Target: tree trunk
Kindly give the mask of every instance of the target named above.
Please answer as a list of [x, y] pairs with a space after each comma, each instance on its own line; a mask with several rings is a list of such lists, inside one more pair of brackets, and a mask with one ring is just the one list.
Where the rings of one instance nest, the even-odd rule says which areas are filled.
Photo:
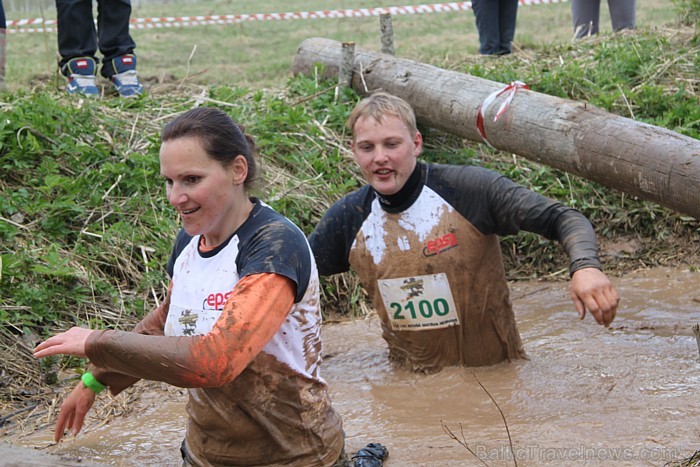
[[[494, 147], [572, 173], [614, 189], [654, 202], [700, 220], [700, 141], [668, 130], [611, 114], [585, 103], [555, 97], [520, 88], [502, 115], [494, 123], [494, 117], [507, 96], [500, 95], [483, 113], [483, 126], [488, 142]], [[503, 84], [409, 60], [356, 48], [352, 86], [361, 96], [380, 89], [403, 98], [413, 106], [419, 123], [480, 142], [484, 141], [477, 127], [479, 108], [488, 96], [504, 88]], [[341, 43], [321, 38], [311, 38], [302, 42], [294, 58], [292, 68], [295, 74], [312, 72], [316, 64], [322, 65], [328, 77], [337, 76], [341, 53]]]

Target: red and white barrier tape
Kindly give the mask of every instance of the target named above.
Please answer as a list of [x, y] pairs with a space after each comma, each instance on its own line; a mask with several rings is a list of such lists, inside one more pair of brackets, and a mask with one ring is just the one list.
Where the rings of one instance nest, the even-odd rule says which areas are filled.
[[[305, 12], [271, 13], [251, 14], [198, 16], [139, 18], [131, 18], [130, 27], [136, 29], [143, 29], [173, 27], [181, 27], [207, 25], [232, 24], [250, 21], [267, 21], [282, 20], [355, 18], [379, 16], [385, 14], [398, 15], [466, 11], [472, 8], [471, 2], [451, 2], [431, 4], [354, 9], [309, 11]], [[8, 31], [24, 33], [35, 32], [54, 32], [56, 27], [46, 27], [57, 25], [57, 20], [37, 18], [33, 19], [7, 20]], [[564, 3], [568, 0], [518, 0], [519, 6], [531, 5]], [[25, 26], [43, 25], [39, 28], [29, 28]]]
[[506, 98], [499, 108], [493, 120], [495, 122], [504, 114], [508, 106], [512, 101], [518, 89], [529, 89], [529, 87], [524, 83], [520, 81], [515, 81], [500, 89], [490, 94], [478, 108], [476, 125], [482, 139], [488, 146], [493, 147], [487, 139], [484, 124], [484, 115], [496, 99], [496, 98], [505, 93], [508, 93]]

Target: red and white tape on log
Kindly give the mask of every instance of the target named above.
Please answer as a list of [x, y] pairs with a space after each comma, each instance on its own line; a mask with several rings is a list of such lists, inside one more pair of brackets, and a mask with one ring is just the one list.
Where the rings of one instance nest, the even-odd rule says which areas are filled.
[[484, 143], [491, 147], [493, 147], [487, 138], [485, 130], [484, 119], [484, 115], [497, 98], [506, 93], [506, 98], [499, 108], [493, 120], [494, 124], [503, 115], [512, 101], [518, 89], [530, 89], [526, 84], [520, 81], [514, 81], [498, 90], [491, 93], [478, 108], [476, 123], [477, 128]]
[[[300, 12], [223, 15], [171, 17], [135, 18], [130, 19], [130, 28], [139, 29], [182, 27], [209, 25], [235, 24], [250, 21], [268, 21], [314, 19], [332, 19], [374, 17], [384, 14], [399, 15], [466, 11], [472, 8], [471, 2], [450, 2], [448, 3], [424, 4], [420, 5], [334, 10], [324, 10]], [[7, 20], [7, 32], [18, 33], [56, 32], [57, 20], [37, 18], [33, 19]], [[519, 6], [564, 3], [568, 0], [519, 0]], [[39, 25], [42, 27], [26, 27]]]

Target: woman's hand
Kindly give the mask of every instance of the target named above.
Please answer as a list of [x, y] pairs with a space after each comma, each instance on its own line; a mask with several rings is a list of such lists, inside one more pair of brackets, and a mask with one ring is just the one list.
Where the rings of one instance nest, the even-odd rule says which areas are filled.
[[96, 397], [96, 393], [89, 389], [80, 381], [62, 404], [60, 410], [56, 425], [54, 440], [59, 443], [67, 429], [75, 436], [79, 433], [84, 423], [85, 418], [88, 412], [94, 403]]
[[87, 358], [86, 351], [86, 342], [89, 336], [93, 331], [85, 328], [73, 327], [67, 331], [56, 335], [46, 340], [40, 344], [34, 349], [33, 354], [34, 358], [41, 358], [53, 355], [62, 354], [72, 355], [83, 358]]

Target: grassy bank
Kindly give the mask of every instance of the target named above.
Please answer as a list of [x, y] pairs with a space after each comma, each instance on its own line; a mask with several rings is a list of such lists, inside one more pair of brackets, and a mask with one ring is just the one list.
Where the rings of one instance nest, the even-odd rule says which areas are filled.
[[[153, 85], [164, 82], [187, 82], [255, 87], [279, 87], [288, 79], [291, 59], [299, 44], [308, 37], [325, 37], [341, 41], [355, 41], [359, 47], [371, 50], [380, 50], [378, 18], [344, 18], [276, 21], [254, 21], [237, 24], [133, 30], [141, 74]], [[449, 13], [398, 15], [393, 18], [397, 56], [445, 67], [471, 58], [478, 53], [478, 38], [472, 11]], [[299, 0], [291, 2], [279, 0], [260, 2], [250, 0], [236, 1], [209, 0], [184, 4], [173, 2], [135, 7], [132, 14], [133, 18], [264, 13], [346, 9], [417, 4], [421, 2], [386, 0], [371, 1], [363, 0]], [[8, 81], [12, 88], [31, 86], [47, 82], [56, 87], [64, 86], [63, 78], [57, 74], [57, 49], [55, 32], [10, 34], [8, 38]], [[520, 7], [515, 40], [516, 46], [527, 56], [546, 46], [570, 42], [572, 35], [570, 4], [566, 2]], [[638, 27], [652, 30], [674, 24], [676, 16], [673, 0], [639, 0], [637, 18]], [[25, 17], [55, 19], [55, 8], [21, 15]], [[601, 10], [601, 32], [610, 32], [611, 24], [605, 4]], [[8, 19], [19, 19], [8, 13]]]
[[[40, 368], [29, 352], [38, 338], [76, 324], [120, 329], [129, 326], [162, 299], [167, 280], [163, 269], [179, 222], [166, 201], [157, 161], [159, 128], [176, 114], [197, 105], [220, 106], [255, 135], [262, 152], [263, 181], [257, 194], [309, 232], [330, 203], [361, 183], [349, 153], [344, 121], [356, 98], [351, 91], [336, 103], [330, 85], [307, 77], [288, 78], [286, 72], [274, 74], [278, 87], [270, 88], [242, 84], [218, 72], [210, 85], [182, 77], [151, 86], [147, 97], [129, 102], [108, 96], [101, 100], [70, 99], [51, 82], [39, 81], [32, 87], [15, 84], [0, 99], [0, 259], [0, 353], [9, 357], [2, 359], [0, 395], [6, 399], [26, 397], [56, 376], [58, 366], [80, 362], [48, 360]], [[699, 61], [697, 28], [680, 26], [662, 30], [641, 29], [633, 33], [603, 36], [574, 43], [542, 44], [500, 60], [471, 56], [444, 62], [444, 66], [502, 82], [523, 78], [535, 91], [587, 101], [612, 112], [665, 127], [695, 138], [700, 138]], [[431, 129], [426, 129], [426, 160], [485, 165], [553, 198], [574, 205], [593, 221], [603, 246], [605, 267], [614, 272], [647, 265], [674, 264], [696, 269], [700, 246], [698, 221], [572, 176]], [[502, 240], [510, 278], [552, 275], [561, 277], [565, 262], [559, 247], [527, 234]], [[362, 313], [361, 292], [350, 275], [326, 282], [325, 314]]]

